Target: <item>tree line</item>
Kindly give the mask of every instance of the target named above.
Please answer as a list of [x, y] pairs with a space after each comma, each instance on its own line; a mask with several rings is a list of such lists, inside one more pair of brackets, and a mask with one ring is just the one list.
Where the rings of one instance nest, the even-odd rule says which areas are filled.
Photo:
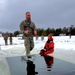
[[37, 32], [38, 36], [42, 36], [40, 35], [46, 36], [50, 33], [51, 33], [55, 36], [59, 36], [60, 34], [71, 35], [75, 35], [75, 26], [73, 29], [72, 27], [68, 28], [64, 27], [65, 28], [61, 28], [53, 29], [55, 28], [50, 29], [52, 28], [42, 29], [37, 29]]
[[[37, 35], [39, 36], [43, 36], [41, 35], [46, 36], [50, 33], [52, 33], [54, 37], [55, 36], [59, 36], [60, 34], [71, 35], [75, 35], [75, 27], [71, 27], [69, 28], [66, 27], [62, 28], [56, 28], [58, 29], [51, 28], [43, 29], [45, 28], [40, 29], [42, 28], [37, 28]], [[20, 34], [19, 31], [15, 31], [14, 34], [14, 36], [18, 36], [16, 35]]]
[[[40, 36], [46, 36], [50, 33], [52, 33], [54, 37], [55, 36], [59, 36], [60, 34], [71, 35], [75, 35], [75, 27], [68, 27], [70, 28], [65, 27], [63, 28], [56, 28], [58, 29], [51, 28], [43, 29], [45, 28], [40, 29], [42, 28], [37, 28], [37, 35]], [[20, 34], [21, 34], [19, 30], [18, 30], [16, 31], [15, 31], [12, 33], [11, 34], [14, 36], [16, 36]], [[5, 32], [9, 34], [10, 34], [9, 32]], [[4, 34], [4, 33], [3, 32], [3, 34]]]

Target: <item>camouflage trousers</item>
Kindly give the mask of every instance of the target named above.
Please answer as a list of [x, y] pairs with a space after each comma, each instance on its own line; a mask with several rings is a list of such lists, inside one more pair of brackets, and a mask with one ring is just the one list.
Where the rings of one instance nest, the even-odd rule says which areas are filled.
[[33, 37], [24, 37], [24, 43], [26, 50], [26, 56], [30, 56], [30, 51], [34, 48], [34, 44]]
[[8, 45], [8, 39], [4, 39], [5, 43], [5, 45]]
[[12, 38], [8, 39], [10, 40], [10, 45], [12, 45]]

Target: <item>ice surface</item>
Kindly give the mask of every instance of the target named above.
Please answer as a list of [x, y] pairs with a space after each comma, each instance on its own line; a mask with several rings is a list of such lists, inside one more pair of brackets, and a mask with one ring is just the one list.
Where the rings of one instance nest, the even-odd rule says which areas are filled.
[[[8, 41], [8, 45], [6, 45], [5, 46], [3, 37], [0, 37], [0, 56], [5, 56], [3, 57], [10, 56], [16, 56], [25, 55], [25, 51], [24, 40], [22, 40], [22, 37], [13, 37], [13, 45], [10, 45], [9, 42], [9, 38]], [[53, 36], [55, 45], [54, 46], [54, 50], [57, 51], [58, 49], [63, 50], [75, 50], [75, 36], [72, 36], [70, 40], [69, 36]], [[34, 46], [35, 44], [33, 51], [32, 49], [31, 54], [38, 54], [41, 49], [43, 49], [44, 46], [47, 40], [47, 38], [46, 36], [42, 42], [41, 37], [37, 38], [39, 39], [37, 41], [35, 37], [34, 38]]]

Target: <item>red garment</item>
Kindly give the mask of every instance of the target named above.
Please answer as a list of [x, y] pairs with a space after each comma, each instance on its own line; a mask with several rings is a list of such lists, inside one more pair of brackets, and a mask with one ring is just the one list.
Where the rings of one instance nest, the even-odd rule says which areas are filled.
[[50, 54], [54, 52], [54, 45], [53, 38], [49, 39], [48, 39], [44, 47], [45, 51], [41, 50], [40, 53], [41, 56], [44, 52], [44, 55]]

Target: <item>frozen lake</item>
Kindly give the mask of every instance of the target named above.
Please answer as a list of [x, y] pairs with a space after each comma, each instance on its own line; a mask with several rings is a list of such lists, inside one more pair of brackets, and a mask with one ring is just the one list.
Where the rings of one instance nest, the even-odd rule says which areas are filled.
[[[38, 75], [75, 75], [75, 36], [72, 36], [70, 40], [69, 36], [53, 36], [55, 45], [54, 46], [54, 54], [53, 52], [52, 57], [42, 57], [38, 55], [39, 51], [43, 48], [45, 43], [47, 39], [47, 38], [46, 36], [42, 42], [40, 36], [37, 41], [34, 36], [34, 41], [35, 45], [33, 50], [31, 51], [31, 55], [35, 54], [33, 55], [35, 55], [34, 58], [33, 64], [34, 63], [36, 67], [35, 68], [35, 72], [38, 72]], [[24, 60], [22, 56], [25, 56], [25, 48], [23, 43], [25, 42], [20, 38], [22, 37], [13, 37], [13, 45], [9, 45], [9, 41], [8, 39], [8, 44], [7, 46], [5, 45], [4, 44], [3, 38], [1, 36], [0, 41], [0, 75], [27, 75], [27, 64], [25, 60]], [[50, 64], [51, 62], [52, 66]]]

